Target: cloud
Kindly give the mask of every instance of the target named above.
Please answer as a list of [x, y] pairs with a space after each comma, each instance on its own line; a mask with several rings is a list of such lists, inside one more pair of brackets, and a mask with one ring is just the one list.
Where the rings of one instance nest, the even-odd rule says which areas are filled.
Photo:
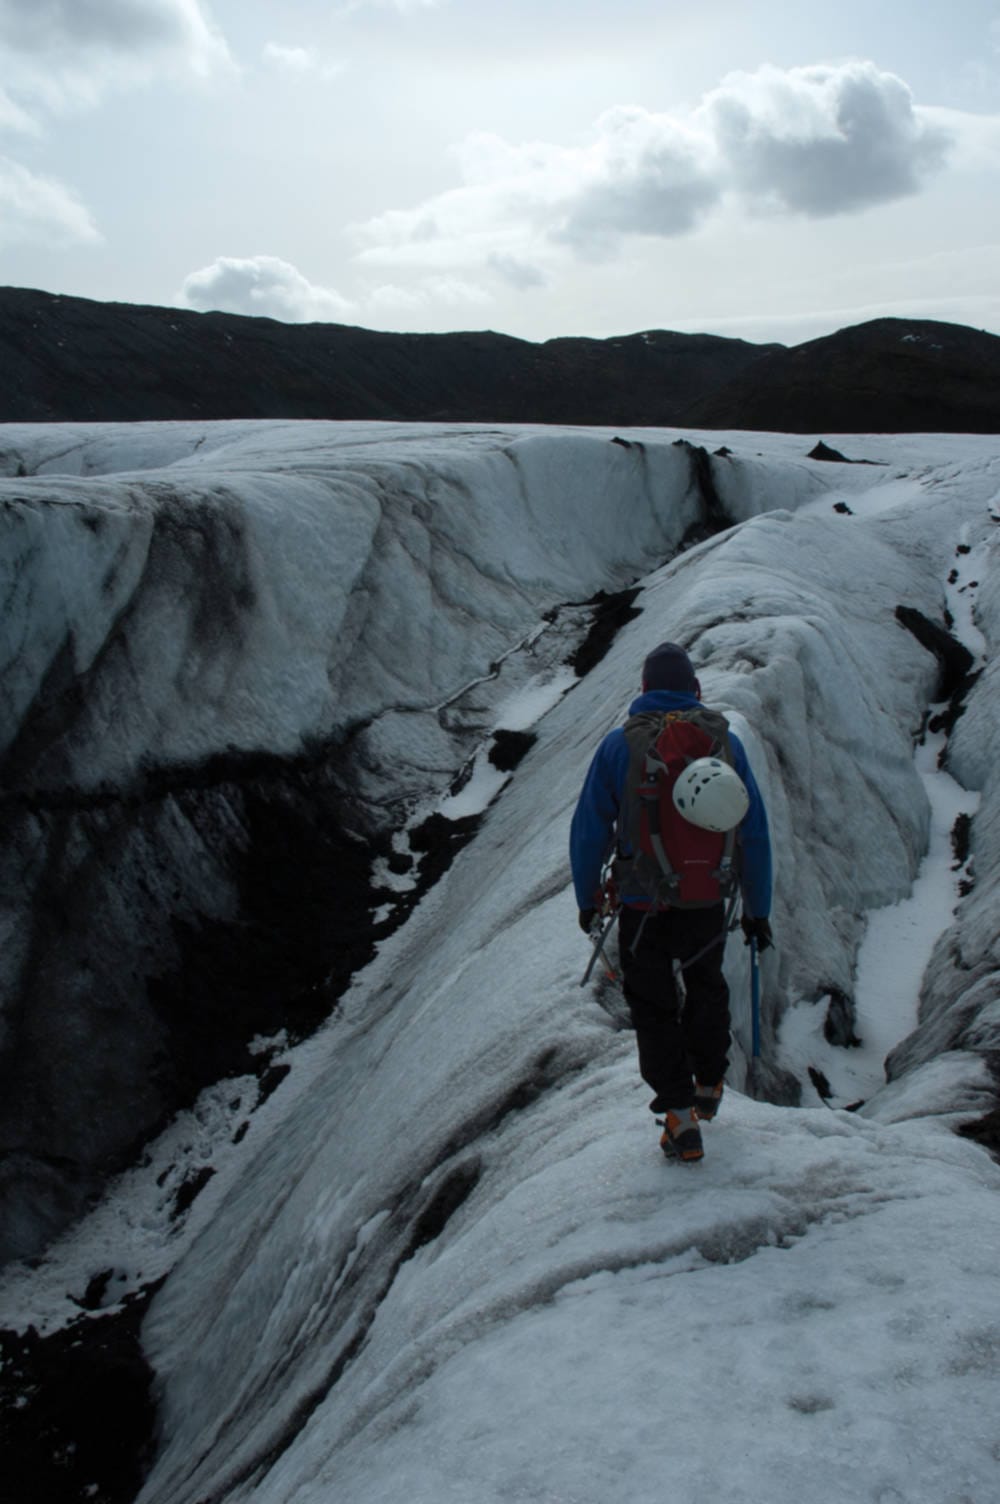
[[0, 244], [28, 243], [58, 246], [99, 242], [102, 238], [88, 210], [71, 191], [55, 180], [37, 175], [8, 158], [0, 157]]
[[364, 299], [365, 309], [376, 315], [392, 312], [416, 312], [429, 309], [434, 306], [464, 307], [479, 307], [492, 303], [492, 295], [482, 287], [452, 277], [430, 277], [405, 287], [392, 284], [384, 284], [371, 290]]
[[324, 79], [329, 79], [343, 72], [345, 67], [344, 63], [325, 61], [314, 49], [300, 46], [291, 46], [268, 42], [263, 49], [264, 60], [273, 66], [291, 73], [301, 75], [314, 74]]
[[588, 181], [595, 176], [594, 149], [570, 149], [536, 141], [513, 146], [494, 134], [476, 133], [452, 150], [463, 183], [410, 210], [392, 210], [352, 229], [360, 249], [358, 259], [364, 264], [421, 267], [440, 271], [461, 266], [517, 263], [542, 268], [551, 250], [548, 239]]
[[192, 273], [185, 278], [177, 298], [179, 305], [202, 311], [212, 310], [267, 317], [289, 322], [340, 322], [353, 311], [354, 305], [335, 291], [311, 283], [296, 267], [277, 257], [260, 255], [248, 258], [219, 257], [210, 265]]
[[400, 14], [406, 14], [433, 9], [447, 2], [447, 0], [347, 0], [339, 8], [339, 14], [350, 15], [365, 9], [392, 10]]
[[18, 105], [2, 87], [0, 87], [0, 130], [11, 130], [26, 134], [38, 135], [39, 131], [38, 123]]
[[950, 138], [952, 144], [950, 159], [952, 165], [963, 170], [995, 172], [1000, 159], [1000, 115], [982, 115], [941, 107], [928, 107], [921, 112], [923, 116]]
[[690, 232], [721, 195], [710, 141], [701, 133], [664, 115], [654, 115], [637, 108], [619, 108], [606, 112], [597, 122], [598, 140], [590, 155], [589, 169], [569, 202], [561, 224], [552, 231], [553, 238], [568, 244], [587, 258], [602, 259], [613, 252], [621, 235], [636, 234], [670, 237]]
[[743, 212], [819, 216], [854, 213], [919, 191], [926, 177], [943, 166], [957, 139], [955, 123], [915, 105], [906, 83], [866, 61], [836, 65], [731, 74], [684, 117], [623, 106], [601, 115], [585, 145], [565, 146], [544, 142], [512, 144], [495, 135], [475, 134], [454, 150], [462, 183], [411, 209], [389, 211], [353, 229], [362, 264], [433, 269], [484, 267], [504, 276], [504, 268], [524, 266], [543, 278], [562, 253], [593, 261], [611, 258], [629, 235], [666, 239], [690, 234], [727, 198]]
[[455, 276], [423, 276], [406, 285], [385, 283], [372, 287], [354, 302], [331, 289], [312, 284], [295, 266], [277, 257], [261, 255], [247, 258], [222, 257], [186, 277], [175, 301], [181, 306], [203, 311], [218, 311], [274, 318], [284, 322], [342, 322], [348, 318], [425, 318], [441, 308], [479, 308], [494, 302], [489, 290]]
[[918, 113], [908, 87], [894, 75], [880, 71], [870, 61], [783, 71], [768, 65], [754, 74], [735, 73], [707, 98], [698, 114], [713, 137], [725, 179], [756, 209], [775, 209], [822, 217], [851, 212], [917, 192], [925, 174], [942, 166], [952, 142], [951, 133]]
[[[0, 91], [0, 130], [41, 135], [40, 114], [96, 104], [107, 87], [141, 83], [163, 67], [205, 75], [221, 66], [233, 66], [224, 39], [208, 19], [199, 0], [0, 0], [0, 49], [4, 65], [4, 81]], [[55, 179], [37, 175], [10, 159], [0, 159], [0, 242], [24, 241], [48, 244], [85, 243], [102, 239], [88, 210], [73, 192]]]
[[316, 68], [317, 60], [313, 51], [304, 47], [282, 45], [270, 42], [262, 49], [265, 60], [293, 72], [309, 72]]
[[568, 148], [542, 142], [511, 145], [495, 135], [475, 134], [452, 151], [464, 182], [413, 210], [392, 210], [354, 229], [361, 261], [366, 264], [445, 268], [471, 265], [532, 267], [536, 279], [544, 276], [560, 247], [568, 247], [585, 259], [600, 260], [612, 255], [623, 234], [686, 234], [717, 199], [721, 190], [708, 165], [712, 144], [672, 121], [637, 109], [617, 109], [600, 116], [590, 145]]
[[225, 41], [206, 15], [199, 0], [0, 0], [0, 38], [14, 51], [48, 60], [85, 53], [140, 54], [161, 49], [180, 52], [197, 71], [207, 71], [212, 65], [229, 57]]
[[114, 84], [140, 82], [165, 67], [204, 76], [233, 64], [224, 38], [209, 18], [200, 0], [0, 0], [0, 42], [6, 49], [7, 87], [53, 110], [75, 105], [96, 103], [104, 89]]
[[544, 271], [539, 267], [512, 255], [494, 254], [488, 258], [487, 266], [506, 283], [517, 290], [522, 291], [545, 285], [548, 279]]

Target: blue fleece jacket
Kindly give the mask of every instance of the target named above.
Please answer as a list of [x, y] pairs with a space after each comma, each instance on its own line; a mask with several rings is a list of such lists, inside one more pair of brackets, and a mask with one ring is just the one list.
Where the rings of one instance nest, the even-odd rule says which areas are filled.
[[[623, 728], [612, 730], [600, 743], [585, 780], [572, 821], [570, 839], [570, 856], [578, 908], [587, 909], [597, 905], [603, 866], [614, 848], [620, 803], [624, 793], [629, 765], [629, 751]], [[734, 766], [751, 796], [749, 809], [738, 829], [741, 857], [741, 882], [744, 910], [748, 917], [763, 918], [770, 914], [772, 882], [771, 849], [766, 811], [740, 738], [729, 732]], [[629, 715], [652, 711], [660, 713], [699, 706], [700, 702], [694, 694], [662, 690], [643, 693], [629, 706]]]

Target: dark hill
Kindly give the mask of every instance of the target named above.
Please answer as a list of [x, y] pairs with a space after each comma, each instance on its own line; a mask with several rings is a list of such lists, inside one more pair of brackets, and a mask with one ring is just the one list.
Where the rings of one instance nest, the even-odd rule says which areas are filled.
[[752, 369], [688, 405], [679, 421], [686, 425], [711, 428], [736, 428], [803, 433], [938, 431], [1000, 433], [1000, 337], [963, 326], [939, 322], [887, 318], [844, 329], [833, 335], [765, 355]]
[[567, 337], [537, 344], [490, 332], [444, 334], [392, 334], [333, 324], [285, 324], [270, 319], [94, 301], [17, 288], [0, 289], [0, 421], [97, 421], [250, 418], [330, 418], [670, 425], [684, 406], [724, 385], [779, 346], [757, 346], [738, 340], [657, 331], [606, 340]]
[[285, 324], [271, 319], [94, 301], [24, 289], [0, 288], [0, 421], [106, 421], [247, 418], [319, 418], [520, 422], [756, 429], [809, 433], [937, 431], [1000, 432], [1000, 338], [967, 327], [930, 321], [879, 319], [792, 348], [659, 330], [608, 339], [560, 338], [537, 344], [486, 331], [448, 334], [394, 334], [334, 324]]

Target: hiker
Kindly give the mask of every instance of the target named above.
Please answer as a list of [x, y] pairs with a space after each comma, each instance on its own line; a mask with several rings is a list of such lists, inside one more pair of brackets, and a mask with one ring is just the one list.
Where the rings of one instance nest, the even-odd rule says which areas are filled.
[[[687, 652], [669, 641], [656, 647], [643, 662], [642, 693], [629, 707], [629, 721], [606, 735], [594, 755], [571, 823], [570, 854], [581, 929], [590, 934], [600, 913], [609, 914], [619, 902], [619, 944], [624, 992], [636, 1033], [641, 1076], [655, 1093], [650, 1109], [663, 1115], [663, 1153], [690, 1162], [704, 1157], [699, 1123], [713, 1118], [720, 1107], [730, 1039], [728, 987], [722, 969], [728, 914], [741, 894], [743, 936], [761, 951], [770, 945], [771, 857], [766, 812], [743, 747], [721, 714], [701, 706], [701, 689]], [[652, 742], [672, 757], [669, 766], [646, 756]], [[612, 856], [612, 887], [601, 887], [605, 865]]]

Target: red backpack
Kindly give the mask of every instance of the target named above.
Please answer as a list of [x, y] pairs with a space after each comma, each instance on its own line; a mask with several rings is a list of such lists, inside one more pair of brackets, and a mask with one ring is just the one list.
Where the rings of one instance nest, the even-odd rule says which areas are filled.
[[727, 719], [720, 713], [700, 706], [668, 713], [646, 712], [631, 717], [624, 728], [631, 758], [618, 823], [619, 854], [612, 868], [618, 895], [633, 906], [652, 909], [709, 907], [723, 901], [736, 887], [736, 830], [717, 834], [686, 821], [673, 803], [673, 786], [690, 762], [703, 757], [716, 757], [732, 766]]

